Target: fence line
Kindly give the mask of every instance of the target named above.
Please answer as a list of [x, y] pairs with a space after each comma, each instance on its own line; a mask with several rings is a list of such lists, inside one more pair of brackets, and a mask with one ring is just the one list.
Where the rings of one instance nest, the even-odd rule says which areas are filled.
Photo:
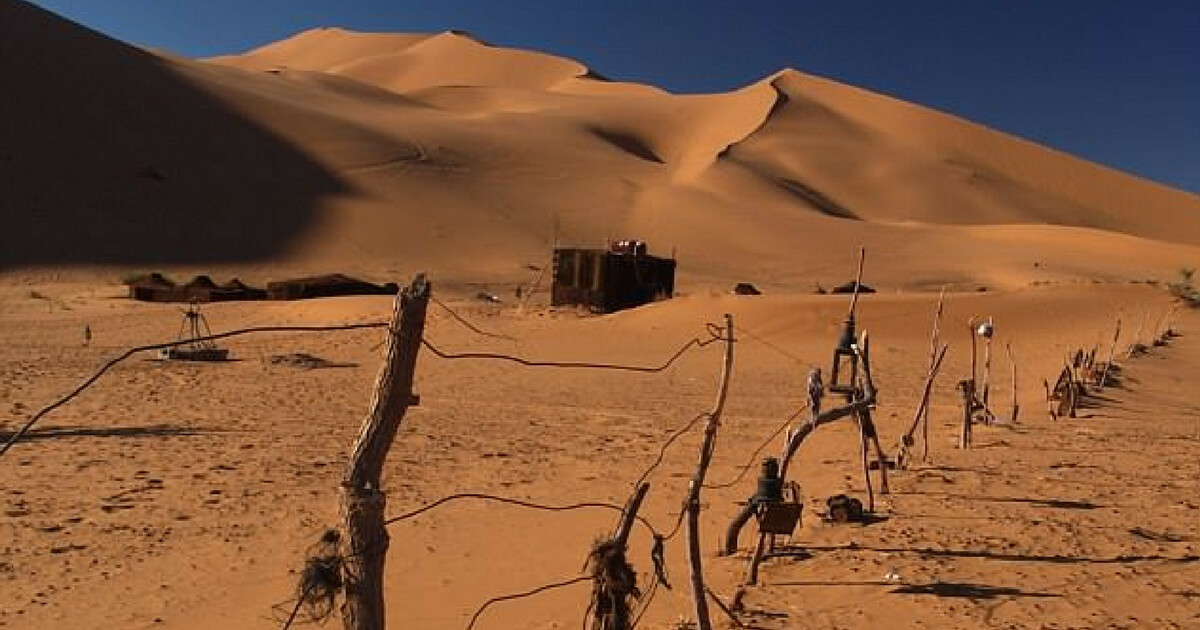
[[450, 314], [452, 318], [470, 330], [482, 336], [512, 341], [519, 341], [514, 337], [507, 335], [485, 331], [475, 326], [449, 306], [431, 295], [429, 300]]
[[[603, 502], [584, 502], [559, 506], [552, 506], [516, 499], [483, 493], [455, 493], [441, 498], [431, 503], [416, 509], [385, 520], [385, 526], [413, 518], [450, 502], [465, 499], [474, 499], [490, 501], [538, 510], [554, 512], [596, 508], [613, 510], [621, 513], [624, 508], [615, 504]], [[659, 531], [646, 519], [640, 516], [636, 519], [650, 531], [652, 535], [657, 536]]]
[[718, 336], [714, 335], [707, 339], [693, 338], [684, 344], [661, 365], [655, 366], [639, 366], [604, 363], [560, 361], [546, 361], [532, 360], [510, 354], [481, 352], [454, 353], [441, 350], [430, 342], [427, 337], [422, 337], [422, 344], [439, 358], [450, 360], [496, 360], [512, 362], [528, 367], [543, 367], [577, 369], [589, 369], [654, 373], [665, 371], [693, 347], [700, 348], [722, 339]]

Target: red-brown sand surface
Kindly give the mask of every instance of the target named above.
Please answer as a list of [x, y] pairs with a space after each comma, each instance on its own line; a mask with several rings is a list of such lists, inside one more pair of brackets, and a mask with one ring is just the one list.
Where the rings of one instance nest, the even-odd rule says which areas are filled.
[[[753, 465], [741, 483], [702, 494], [702, 545], [708, 582], [726, 600], [743, 577], [754, 531], [744, 532], [739, 556], [716, 554], [725, 526], [754, 489], [758, 447], [802, 404], [808, 368], [828, 364], [848, 299], [811, 292], [852, 279], [859, 246], [867, 247], [866, 282], [880, 290], [859, 302], [858, 325], [870, 331], [879, 402], [875, 415], [884, 447], [892, 452], [915, 411], [929, 354], [928, 334], [939, 289], [947, 288], [944, 339], [952, 345], [933, 395], [930, 460], [896, 472], [870, 526], [823, 524], [817, 515], [830, 494], [865, 494], [852, 424], [822, 427], [805, 443], [792, 472], [805, 491], [805, 519], [789, 543], [809, 555], [768, 559], [742, 621], [756, 628], [1200, 628], [1200, 312], [1175, 305], [1163, 286], [1200, 262], [1200, 199], [927, 109], [788, 69], [730, 94], [682, 95], [602, 79], [574, 60], [489, 46], [461, 33], [390, 35], [319, 29], [237, 56], [195, 61], [133, 48], [16, 1], [0, 1], [0, 74], [8, 85], [0, 110], [0, 436], [5, 437], [127, 347], [175, 338], [179, 306], [130, 302], [118, 278], [139, 271], [237, 276], [249, 283], [333, 271], [404, 284], [425, 270], [439, 299], [477, 327], [509, 338], [482, 336], [431, 304], [426, 338], [445, 350], [498, 352], [538, 359], [654, 365], [729, 312], [738, 328], [732, 384], [709, 477], [718, 486]], [[338, 485], [382, 359], [383, 331], [251, 335], [227, 341], [234, 362], [209, 365], [160, 362], [142, 354], [119, 365], [0, 458], [0, 628], [279, 628], [290, 609], [305, 551], [337, 519]], [[407, 415], [383, 473], [389, 513], [399, 514], [455, 492], [481, 492], [542, 503], [623, 502], [668, 437], [714, 403], [721, 345], [711, 343], [658, 374], [517, 367], [510, 363], [418, 357], [419, 404]], [[389, 628], [462, 629], [483, 601], [577, 576], [592, 542], [612, 531], [617, 515], [604, 509], [551, 513], [464, 500], [392, 526], [386, 581]], [[513, 295], [548, 264], [553, 243], [590, 247], [628, 236], [648, 240], [653, 254], [676, 252], [677, 298], [605, 317], [549, 307], [544, 285], [522, 306]], [[1109, 349], [1115, 319], [1122, 318], [1121, 350], [1172, 325], [1183, 336], [1120, 363], [1120, 382], [1091, 397], [1077, 419], [1050, 420], [1041, 385], [1076, 347]], [[973, 450], [955, 449], [960, 400], [952, 385], [970, 372], [968, 318], [991, 315], [997, 324], [991, 399], [1006, 419], [1012, 394], [1005, 343], [1016, 356], [1020, 420], [978, 428]], [[213, 328], [382, 322], [392, 311], [387, 296], [222, 304], [204, 308]], [[591, 591], [581, 584], [487, 609], [476, 628], [579, 628]], [[653, 476], [643, 515], [662, 531], [673, 526], [700, 447], [698, 428], [673, 443]], [[672, 590], [658, 589], [641, 627], [664, 629], [692, 616], [682, 533], [665, 546]], [[638, 529], [629, 556], [645, 586], [650, 578], [649, 535]], [[302, 351], [337, 365], [310, 370], [271, 362], [270, 357]], [[756, 283], [763, 296], [728, 295], [739, 280]], [[481, 290], [501, 297], [498, 305], [474, 299]]]

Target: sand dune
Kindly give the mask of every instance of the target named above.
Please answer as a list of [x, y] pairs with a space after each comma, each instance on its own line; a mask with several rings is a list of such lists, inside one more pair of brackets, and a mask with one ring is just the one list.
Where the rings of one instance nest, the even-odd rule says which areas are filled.
[[[3, 155], [23, 156], [2, 173], [11, 211], [4, 214], [3, 266], [15, 268], [76, 264], [208, 266], [279, 266], [315, 272], [334, 264], [355, 272], [423, 268], [464, 281], [520, 281], [524, 265], [545, 260], [557, 226], [560, 241], [586, 245], [624, 236], [644, 237], [662, 254], [673, 248], [690, 263], [680, 270], [702, 286], [811, 268], [857, 244], [917, 240], [955, 249], [964, 225], [1002, 226], [1006, 239], [981, 238], [969, 269], [950, 264], [902, 285], [928, 284], [940, 276], [986, 281], [976, 270], [1013, 263], [1012, 246], [1032, 253], [1021, 264], [1088, 251], [1058, 268], [1114, 276], [1102, 252], [1121, 235], [1179, 244], [1164, 250], [1150, 248], [1133, 278], [1169, 275], [1200, 246], [1200, 199], [927, 109], [788, 69], [728, 94], [674, 95], [652, 87], [604, 80], [575, 60], [487, 45], [466, 34], [368, 34], [321, 28], [242, 54], [199, 61], [159, 56], [109, 40], [21, 2], [5, 3], [3, 73], [24, 95], [3, 104]], [[1062, 235], [1063, 239], [1023, 241], [1019, 234]], [[1063, 226], [1087, 231], [1039, 231], [1033, 226]], [[66, 222], [82, 227], [67, 233], [51, 228]]]

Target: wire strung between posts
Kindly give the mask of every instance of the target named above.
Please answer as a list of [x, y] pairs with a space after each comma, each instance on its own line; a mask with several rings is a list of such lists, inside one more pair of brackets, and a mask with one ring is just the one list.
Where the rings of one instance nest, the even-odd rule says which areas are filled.
[[735, 325], [734, 328], [745, 335], [795, 362], [808, 367], [816, 367], [815, 365], [771, 342], [751, 331], [741, 326]]
[[718, 335], [714, 335], [707, 339], [692, 338], [682, 346], [660, 366], [638, 366], [615, 364], [584, 362], [536, 361], [505, 354], [477, 352], [453, 353], [441, 350], [432, 344], [426, 337], [421, 338], [422, 344], [438, 357], [449, 360], [458, 359], [480, 360], [485, 359], [507, 361], [530, 367], [574, 368], [655, 373], [666, 370], [688, 351], [694, 347], [699, 348], [724, 339]]
[[724, 489], [733, 486], [742, 480], [746, 474], [753, 466], [757, 457], [773, 440], [787, 429], [796, 418], [808, 408], [807, 402], [795, 412], [758, 447], [750, 456], [747, 462], [742, 466], [740, 471], [736, 477], [729, 482], [718, 484], [707, 484], [701, 486], [705, 489]]
[[73, 399], [93, 384], [112, 367], [140, 352], [164, 349], [200, 342], [211, 341], [255, 333], [280, 332], [322, 332], [382, 328], [387, 328], [390, 323], [384, 322], [367, 323], [326, 326], [270, 326], [239, 329], [192, 339], [133, 347], [103, 365], [98, 371], [69, 393], [38, 412], [0, 448], [0, 456], [4, 455], [15, 443], [25, 436], [36, 423], [49, 413]]
[[517, 341], [517, 339], [507, 335], [485, 331], [477, 327], [459, 314], [453, 309], [444, 303], [430, 295], [430, 300], [450, 314], [452, 318], [473, 332], [482, 336], [513, 341]]
[[[245, 328], [189, 339], [133, 347], [103, 365], [100, 369], [71, 392], [39, 411], [0, 448], [0, 457], [6, 453], [32, 429], [35, 424], [52, 411], [72, 400], [101, 378], [112, 367], [140, 352], [158, 350], [207, 341], [214, 341], [253, 333], [324, 332], [389, 328], [390, 322], [370, 322], [366, 323], [323, 326], [269, 326]], [[713, 324], [707, 324], [711, 338], [704, 340], [694, 338], [685, 344], [661, 366], [648, 367], [579, 362], [539, 362], [506, 355], [483, 353], [451, 354], [440, 351], [423, 338], [421, 342], [436, 355], [448, 359], [494, 359], [507, 360], [534, 367], [558, 367], [603, 369], [653, 373], [664, 371], [692, 347], [703, 347], [721, 339], [720, 334], [713, 334]]]
[[499, 602], [513, 600], [528, 597], [550, 590], [564, 587], [576, 584], [585, 581], [590, 581], [593, 579], [591, 575], [586, 575], [559, 582], [545, 585], [529, 591], [496, 597], [488, 600], [478, 608], [466, 627], [466, 630], [471, 630], [482, 613], [491, 605]]
[[709, 416], [709, 412], [704, 412], [697, 415], [693, 418], [685, 425], [674, 432], [664, 443], [660, 448], [657, 456], [655, 460], [643, 473], [634, 485], [635, 488], [639, 487], [664, 460], [666, 451], [673, 442], [696, 426], [699, 421]]
[[[587, 502], [558, 506], [551, 506], [515, 499], [480, 493], [458, 493], [444, 497], [434, 502], [406, 513], [387, 519], [384, 525], [388, 525], [413, 518], [449, 502], [462, 499], [476, 499], [492, 501], [522, 507], [546, 511], [568, 511], [582, 509], [600, 508], [623, 512], [624, 507], [609, 503], [599, 502]], [[649, 521], [643, 517], [637, 516], [637, 520], [649, 530], [652, 535], [658, 535], [657, 531]]]

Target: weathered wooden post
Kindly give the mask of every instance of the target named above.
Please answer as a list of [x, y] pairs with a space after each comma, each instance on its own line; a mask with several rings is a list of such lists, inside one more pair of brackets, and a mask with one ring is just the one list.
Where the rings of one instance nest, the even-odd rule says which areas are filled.
[[963, 415], [962, 423], [960, 431], [959, 448], [964, 449], [970, 448], [971, 435], [975, 401], [974, 392], [975, 386], [973, 380], [968, 379], [958, 382], [958, 388], [962, 395]]
[[414, 401], [412, 387], [415, 365], [420, 346], [431, 287], [423, 274], [418, 274], [412, 283], [397, 295], [387, 342], [386, 359], [378, 375], [371, 402], [369, 414], [361, 429], [342, 483], [342, 511], [348, 548], [345, 554], [343, 621], [345, 630], [383, 630], [386, 624], [383, 583], [384, 569], [389, 540], [385, 524], [385, 497], [380, 484], [382, 470], [387, 454], [407, 409]]
[[914, 434], [923, 417], [926, 424], [924, 437], [925, 443], [923, 460], [928, 454], [928, 415], [929, 401], [932, 391], [933, 384], [949, 346], [943, 345], [940, 350], [935, 354], [922, 391], [922, 396], [919, 402], [913, 421], [908, 430], [901, 438], [901, 444], [897, 452], [897, 466], [906, 467], [910, 456], [909, 451], [915, 443]]
[[[932, 328], [930, 346], [930, 373], [936, 375], [937, 367], [940, 363], [939, 353], [940, 335], [940, 324], [943, 314], [945, 291], [944, 286], [940, 293], [936, 312]], [[923, 444], [922, 453], [922, 461], [928, 461], [929, 453], [929, 421], [930, 409], [927, 403], [929, 393], [924, 396], [924, 409], [921, 415]], [[946, 352], [944, 346], [940, 353]], [[932, 386], [932, 380], [928, 385]]]
[[1014, 356], [1012, 351], [1010, 342], [1006, 342], [1005, 347], [1008, 358], [1010, 362], [1011, 370], [1012, 398], [1012, 409], [1011, 422], [1015, 424], [1018, 420], [1019, 412], [1017, 381], [1017, 369]]
[[1149, 315], [1148, 311], [1143, 311], [1143, 316], [1136, 331], [1132, 342], [1129, 346], [1126, 355], [1126, 359], [1130, 359], [1146, 346], [1140, 342], [1141, 336]]
[[1108, 359], [1102, 371], [1098, 377], [1096, 384], [1098, 389], [1102, 389], [1107, 386], [1107, 380], [1115, 355], [1116, 347], [1120, 336], [1121, 326], [1121, 319], [1119, 316], [1116, 321], [1115, 331], [1110, 350]]
[[637, 488], [627, 504], [612, 538], [595, 549], [589, 561], [593, 566], [594, 583], [591, 607], [592, 613], [590, 630], [628, 630], [631, 624], [629, 603], [635, 592], [635, 576], [625, 559], [628, 540], [641, 505], [649, 487], [649, 483], [643, 482]]
[[694, 602], [698, 630], [712, 630], [712, 624], [707, 603], [703, 572], [699, 530], [700, 496], [706, 473], [714, 450], [716, 434], [725, 403], [733, 364], [734, 330], [732, 314], [725, 314], [725, 352], [720, 384], [716, 401], [707, 421], [697, 467], [689, 486], [688, 494], [684, 504], [687, 516], [687, 532], [691, 588]]

